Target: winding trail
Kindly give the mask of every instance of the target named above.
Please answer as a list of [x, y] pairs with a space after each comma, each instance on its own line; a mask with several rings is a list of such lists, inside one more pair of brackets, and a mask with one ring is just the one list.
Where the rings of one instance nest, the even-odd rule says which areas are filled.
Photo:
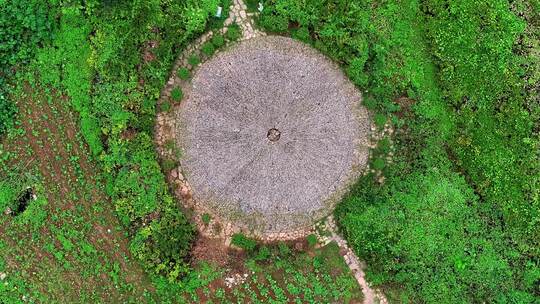
[[358, 283], [361, 287], [364, 295], [364, 299], [363, 304], [388, 304], [389, 302], [381, 291], [370, 286], [365, 277], [365, 264], [357, 257], [352, 248], [348, 246], [347, 241], [340, 236], [337, 231], [337, 227], [333, 218], [333, 216], [329, 216], [325, 221], [319, 225], [319, 231], [325, 231], [331, 234], [328, 236], [317, 235], [321, 243], [325, 245], [333, 241], [337, 243], [340, 249], [340, 251], [345, 261]]

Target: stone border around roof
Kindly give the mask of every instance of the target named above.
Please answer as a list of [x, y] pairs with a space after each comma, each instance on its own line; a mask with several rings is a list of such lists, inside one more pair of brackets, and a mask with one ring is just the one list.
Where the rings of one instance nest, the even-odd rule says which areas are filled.
[[[264, 242], [270, 242], [280, 240], [292, 240], [302, 238], [312, 234], [316, 234], [316, 224], [312, 224], [293, 230], [263, 233], [247, 225], [241, 225], [228, 221], [210, 208], [205, 204], [194, 199], [191, 186], [180, 165], [168, 173], [167, 178], [169, 186], [195, 224], [199, 232], [206, 237], [222, 239], [225, 245], [229, 246], [233, 234], [242, 233], [248, 236], [256, 238]], [[228, 17], [224, 22], [224, 27], [220, 30], [207, 32], [190, 44], [179, 56], [173, 66], [170, 77], [161, 94], [158, 105], [170, 100], [171, 92], [175, 87], [181, 87], [185, 100], [191, 92], [190, 80], [182, 80], [175, 74], [180, 67], [189, 67], [188, 58], [192, 55], [200, 52], [202, 45], [208, 41], [216, 34], [223, 34], [227, 32], [229, 26], [234, 23], [238, 24], [243, 32], [240, 41], [267, 35], [254, 28], [253, 13], [246, 13], [246, 7], [242, 0], [234, 0]], [[156, 145], [156, 150], [161, 160], [172, 159], [177, 160], [176, 152], [168, 147], [168, 141], [176, 142], [176, 120], [175, 109], [167, 112], [161, 112], [157, 114], [154, 132], [154, 138]], [[367, 148], [374, 148], [380, 136], [375, 134], [377, 129], [372, 123], [370, 128], [371, 136]], [[362, 172], [366, 174], [373, 171], [368, 164]], [[346, 193], [347, 189], [343, 189], [337, 194], [336, 199]], [[326, 212], [314, 216], [318, 218], [326, 216]], [[209, 215], [210, 221], [205, 223]]]
[[[235, 223], [250, 234], [255, 234], [259, 237], [276, 233], [280, 234], [298, 230], [305, 230], [301, 227], [310, 227], [316, 222], [331, 214], [335, 206], [365, 169], [369, 152], [368, 145], [368, 140], [370, 132], [369, 122], [371, 119], [367, 110], [362, 106], [356, 98], [360, 98], [358, 90], [342, 72], [339, 66], [308, 45], [288, 38], [277, 36], [270, 36], [263, 38], [257, 38], [235, 45], [211, 58], [217, 62], [224, 57], [239, 57], [235, 54], [249, 53], [258, 50], [270, 48], [279, 53], [288, 53], [293, 52], [309, 59], [309, 65], [315, 62], [319, 65], [327, 66], [333, 70], [328, 72], [339, 81], [341, 93], [354, 103], [349, 104], [358, 127], [358, 135], [354, 140], [354, 152], [351, 167], [344, 168], [345, 175], [334, 183], [328, 190], [333, 189], [325, 200], [319, 203], [318, 209], [309, 212], [295, 213], [276, 213], [263, 215], [256, 213], [246, 214], [240, 211], [236, 204], [224, 202], [207, 194], [202, 195], [196, 190], [194, 197], [204, 200], [204, 204], [207, 209], [211, 209], [215, 216], [231, 220], [237, 219]], [[191, 100], [186, 100], [178, 106], [176, 122], [177, 134], [176, 143], [184, 148], [190, 145], [180, 134], [186, 134], [187, 130], [183, 122], [189, 115], [189, 111], [197, 105]], [[188, 181], [194, 173], [186, 170]]]

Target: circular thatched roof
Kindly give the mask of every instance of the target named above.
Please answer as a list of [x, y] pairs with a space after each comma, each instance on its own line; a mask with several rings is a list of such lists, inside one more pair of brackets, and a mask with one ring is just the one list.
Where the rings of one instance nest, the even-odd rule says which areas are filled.
[[370, 122], [367, 111], [361, 106], [361, 95], [336, 65], [307, 45], [282, 37], [268, 36], [245, 41], [220, 53], [197, 69], [192, 80], [192, 86], [177, 113], [177, 136], [182, 153], [181, 165], [192, 187], [194, 198], [216, 214], [240, 225], [244, 225], [263, 233], [292, 230], [306, 227], [330, 213], [334, 205], [357, 177], [368, 160], [367, 142]]

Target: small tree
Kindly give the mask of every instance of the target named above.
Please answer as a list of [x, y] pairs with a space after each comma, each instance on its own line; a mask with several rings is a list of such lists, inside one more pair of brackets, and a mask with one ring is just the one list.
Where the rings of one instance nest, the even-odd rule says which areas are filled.
[[256, 248], [257, 244], [256, 240], [251, 239], [240, 233], [237, 233], [232, 236], [232, 240], [231, 243], [235, 246], [239, 247], [247, 251], [252, 251]]

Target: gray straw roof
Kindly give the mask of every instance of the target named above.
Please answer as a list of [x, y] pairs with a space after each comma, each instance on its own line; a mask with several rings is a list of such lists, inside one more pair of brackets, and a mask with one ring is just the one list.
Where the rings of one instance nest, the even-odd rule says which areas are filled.
[[356, 179], [367, 162], [370, 120], [367, 112], [361, 105], [361, 94], [336, 65], [308, 45], [284, 37], [266, 36], [245, 41], [221, 52], [198, 68], [194, 73], [191, 90], [177, 111], [177, 131], [178, 144], [182, 151], [181, 165], [193, 189], [194, 198], [222, 217], [261, 232], [278, 232], [303, 228], [329, 214], [336, 203]]

